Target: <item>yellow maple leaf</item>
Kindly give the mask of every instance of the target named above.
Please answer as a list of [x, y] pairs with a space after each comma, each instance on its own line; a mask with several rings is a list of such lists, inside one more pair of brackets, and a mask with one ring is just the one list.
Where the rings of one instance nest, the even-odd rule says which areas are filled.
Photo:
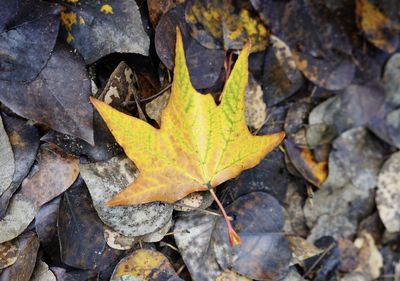
[[246, 124], [244, 114], [244, 94], [248, 78], [248, 59], [250, 44], [246, 45], [237, 60], [234, 68], [222, 92], [221, 103], [217, 106], [211, 94], [203, 95], [195, 90], [191, 83], [186, 63], [181, 35], [178, 30], [177, 37], [174, 76], [170, 98], [167, 106], [162, 113], [161, 120], [161, 128], [157, 129], [143, 121], [120, 112], [103, 102], [92, 98], [91, 101], [107, 124], [112, 133], [129, 158], [134, 161], [140, 172], [139, 177], [126, 188], [108, 202], [108, 206], [138, 204], [159, 201], [172, 203], [195, 191], [203, 191], [220, 184], [239, 175], [241, 171], [254, 167], [273, 149], [284, 139], [284, 132], [263, 136], [255, 136], [250, 133]]

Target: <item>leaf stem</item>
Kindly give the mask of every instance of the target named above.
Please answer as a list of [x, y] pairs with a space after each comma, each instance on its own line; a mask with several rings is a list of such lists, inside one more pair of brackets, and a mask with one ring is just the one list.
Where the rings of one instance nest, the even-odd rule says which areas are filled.
[[228, 228], [228, 233], [230, 244], [231, 246], [235, 246], [240, 244], [242, 243], [240, 237], [233, 228], [229, 219], [228, 215], [227, 215], [223, 206], [212, 188], [210, 188], [208, 189], [218, 206], [222, 213]]

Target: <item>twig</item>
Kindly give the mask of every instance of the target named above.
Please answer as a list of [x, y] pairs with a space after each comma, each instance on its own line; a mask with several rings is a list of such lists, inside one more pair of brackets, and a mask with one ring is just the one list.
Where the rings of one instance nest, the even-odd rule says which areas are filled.
[[325, 249], [325, 250], [320, 256], [314, 263], [304, 274], [302, 277], [305, 278], [309, 275], [312, 271], [321, 261], [328, 253], [331, 250], [335, 247], [335, 243], [331, 243], [328, 248]]
[[154, 99], [159, 96], [163, 94], [165, 92], [171, 88], [172, 84], [168, 84], [168, 85], [155, 94], [151, 96], [140, 100], [140, 102], [143, 102], [148, 101]]
[[185, 267], [185, 264], [183, 264], [176, 272], [178, 276], [181, 272], [182, 272]]
[[160, 244], [160, 246], [166, 246], [170, 248], [179, 253], [180, 253], [179, 250], [179, 249], [172, 245], [168, 243], [161, 241]]
[[[175, 202], [174, 205], [181, 207], [189, 208], [190, 209], [207, 214], [213, 215], [215, 216], [222, 217], [222, 215], [218, 213], [213, 211], [192, 206], [182, 203]], [[229, 220], [233, 220], [233, 218], [228, 216]]]

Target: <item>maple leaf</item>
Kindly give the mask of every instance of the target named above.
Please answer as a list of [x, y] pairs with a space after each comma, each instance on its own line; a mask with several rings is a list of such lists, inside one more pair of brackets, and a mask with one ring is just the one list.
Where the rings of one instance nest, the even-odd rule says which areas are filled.
[[157, 129], [143, 121], [120, 112], [103, 102], [92, 98], [91, 101], [107, 124], [112, 133], [129, 158], [134, 161], [140, 172], [140, 176], [125, 189], [114, 197], [108, 202], [108, 206], [138, 204], [159, 201], [172, 203], [195, 191], [205, 191], [237, 176], [241, 171], [254, 167], [272, 150], [284, 139], [284, 132], [263, 136], [255, 136], [251, 134], [247, 127], [244, 115], [244, 95], [248, 78], [248, 57], [251, 45], [246, 45], [239, 56], [221, 95], [221, 103], [217, 106], [211, 94], [203, 95], [197, 92], [191, 84], [185, 57], [181, 34], [177, 31], [176, 49], [174, 75], [170, 99], [161, 116], [161, 128]]

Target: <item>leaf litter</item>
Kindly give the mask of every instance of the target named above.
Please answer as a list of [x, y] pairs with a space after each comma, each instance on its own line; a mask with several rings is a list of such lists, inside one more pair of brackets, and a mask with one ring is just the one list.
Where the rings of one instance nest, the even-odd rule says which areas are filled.
[[[398, 37], [400, 24], [399, 5], [395, 0], [381, 1], [359, 0], [348, 3], [344, 1], [227, 1], [217, 2], [169, 0], [157, 1], [99, 1], [67, 0], [59, 3], [5, 0], [0, 5], [0, 108], [3, 127], [0, 132], [2, 154], [0, 177], [0, 280], [110, 280], [111, 276], [123, 280], [323, 280], [376, 280], [398, 275], [398, 249], [396, 160], [400, 141], [400, 114]], [[173, 204], [153, 203], [130, 206], [106, 207], [106, 202], [146, 169], [136, 170], [126, 157], [97, 111], [93, 111], [89, 101], [90, 94], [129, 116], [137, 117], [161, 130], [167, 121], [161, 117], [169, 101], [175, 98], [165, 94], [179, 76], [174, 67], [177, 25], [181, 31], [188, 74], [185, 79], [191, 83], [200, 97], [208, 97], [220, 108], [226, 97], [223, 86], [234, 78], [249, 38], [253, 44], [245, 77], [249, 81], [244, 104], [247, 124], [241, 129], [255, 136], [286, 132], [285, 145], [273, 151], [252, 168], [218, 185], [216, 192], [227, 212], [227, 219], [240, 235], [242, 243], [232, 248], [229, 244], [226, 226], [209, 191], [195, 192]], [[152, 265], [138, 264], [134, 254]], [[271, 221], [279, 221], [270, 230], [268, 226]], [[176, 102], [176, 109], [182, 113], [182, 105]], [[274, 238], [279, 241], [265, 248]], [[184, 122], [183, 114], [175, 122]], [[115, 216], [124, 207], [127, 211]]]

